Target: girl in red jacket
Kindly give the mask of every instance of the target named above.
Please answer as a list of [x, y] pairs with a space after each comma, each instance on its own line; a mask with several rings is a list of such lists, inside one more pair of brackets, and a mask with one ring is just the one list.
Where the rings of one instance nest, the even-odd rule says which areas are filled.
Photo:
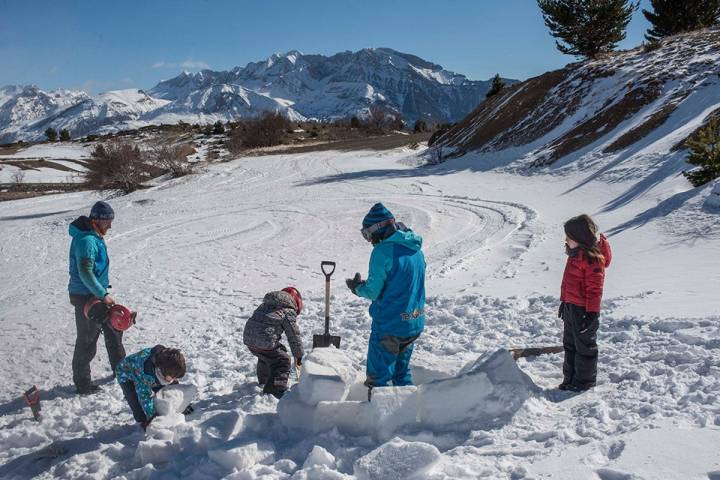
[[610, 264], [612, 256], [610, 246], [604, 235], [597, 236], [597, 226], [588, 215], [583, 214], [572, 218], [565, 223], [567, 261], [561, 285], [561, 302], [559, 313], [564, 322], [563, 343], [565, 357], [563, 367], [563, 381], [558, 388], [562, 390], [583, 391], [595, 386], [596, 382], [598, 350], [597, 345], [597, 332], [599, 325], [599, 315], [603, 289], [605, 270]]

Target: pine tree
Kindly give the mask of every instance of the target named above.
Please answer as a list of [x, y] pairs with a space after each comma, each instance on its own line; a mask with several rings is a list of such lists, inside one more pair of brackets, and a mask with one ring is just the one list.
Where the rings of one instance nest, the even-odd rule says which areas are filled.
[[225, 129], [221, 121], [217, 121], [214, 125], [212, 133], [215, 134], [223, 134], [225, 130]]
[[71, 140], [71, 136], [68, 130], [64, 128], [60, 130], [59, 138], [61, 142], [66, 142]]
[[594, 58], [599, 54], [614, 50], [616, 44], [625, 38], [626, 34], [625, 30], [632, 17], [633, 12], [637, 10], [640, 2], [630, 2], [626, 0], [537, 0], [546, 25], [550, 30], [552, 36], [565, 43], [556, 40], [557, 49], [565, 54]]
[[492, 82], [490, 90], [486, 94], [486, 98], [493, 96], [500, 92], [505, 86], [504, 82], [501, 78], [499, 74], [496, 74]]
[[683, 32], [695, 30], [711, 26], [717, 24], [720, 16], [720, 0], [651, 0], [653, 12], [643, 9], [642, 14], [652, 25], [645, 36], [649, 41], [655, 41], [661, 38]]
[[717, 116], [710, 118], [707, 126], [699, 131], [695, 136], [687, 141], [686, 144], [690, 149], [690, 155], [686, 161], [692, 165], [698, 166], [701, 168], [683, 172], [684, 176], [695, 186], [700, 186], [716, 178], [720, 177], [720, 123]]
[[48, 127], [45, 132], [46, 137], [47, 137], [50, 142], [54, 142], [57, 140], [57, 136], [58, 136], [57, 132], [54, 128], [50, 127]]

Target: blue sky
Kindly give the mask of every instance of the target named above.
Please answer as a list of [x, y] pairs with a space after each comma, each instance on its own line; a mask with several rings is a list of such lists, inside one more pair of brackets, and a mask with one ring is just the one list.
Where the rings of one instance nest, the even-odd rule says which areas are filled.
[[[208, 0], [72, 1], [0, 0], [0, 86], [10, 84], [35, 84], [46, 90], [59, 87], [85, 90], [93, 93], [122, 88], [148, 88], [185, 70], [196, 71], [203, 68], [223, 70], [264, 59], [273, 53], [296, 49], [306, 53], [330, 54], [369, 47], [388, 47], [416, 55], [474, 79], [486, 79], [498, 72], [503, 76], [523, 79], [557, 68], [576, 59], [558, 52], [544, 25], [535, 0], [422, 0], [306, 1], [255, 0], [212, 1]], [[639, 10], [629, 26], [627, 38], [620, 46], [626, 49], [640, 44], [648, 25]], [[640, 8], [649, 8], [649, 0], [642, 0]]]

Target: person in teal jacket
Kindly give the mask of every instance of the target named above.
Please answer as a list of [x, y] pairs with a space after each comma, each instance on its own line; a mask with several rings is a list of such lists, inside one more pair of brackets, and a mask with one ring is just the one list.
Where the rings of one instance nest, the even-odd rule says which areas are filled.
[[362, 234], [365, 239], [373, 244], [369, 265], [369, 274], [365, 281], [358, 272], [352, 279], [346, 279], [347, 286], [355, 295], [372, 300], [369, 310], [372, 320], [368, 351], [366, 384], [369, 388], [387, 386], [391, 381], [394, 386], [412, 385], [410, 362], [414, 343], [424, 329], [425, 288], [424, 284], [426, 264], [422, 249], [422, 238], [401, 223], [396, 222], [392, 213], [381, 203], [377, 203], [370, 210], [363, 220]]
[[68, 288], [70, 301], [74, 308], [77, 333], [72, 363], [73, 377], [77, 392], [82, 395], [97, 392], [101, 388], [91, 381], [90, 364], [96, 354], [97, 339], [102, 331], [111, 366], [114, 373], [118, 362], [126, 355], [122, 342], [122, 332], [116, 330], [106, 323], [99, 324], [87, 318], [84, 313], [84, 308], [89, 299], [95, 297], [112, 306], [114, 299], [108, 294], [109, 282], [109, 258], [104, 238], [111, 226], [114, 219], [114, 212], [110, 205], [105, 202], [99, 201], [94, 204], [89, 216], [81, 216], [69, 225], [69, 234], [72, 238], [69, 255], [69, 281]]
[[147, 348], [126, 357], [118, 363], [116, 378], [122, 389], [125, 398], [132, 411], [134, 418], [145, 430], [156, 414], [154, 398], [156, 393], [165, 386], [176, 383], [178, 379], [183, 377], [186, 372], [186, 363], [183, 354], [177, 349], [167, 348], [162, 345], [156, 345], [155, 347]]

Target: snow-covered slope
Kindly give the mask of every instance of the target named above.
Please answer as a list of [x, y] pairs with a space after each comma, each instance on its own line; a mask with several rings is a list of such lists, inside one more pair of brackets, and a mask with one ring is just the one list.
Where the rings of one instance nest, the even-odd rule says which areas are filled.
[[683, 169], [675, 154], [687, 137], [704, 122], [710, 114], [720, 109], [720, 28], [670, 37], [664, 40], [654, 49], [639, 48], [568, 66], [512, 86], [486, 101], [440, 140], [439, 144], [450, 150], [480, 153], [485, 162], [496, 164], [504, 159], [511, 160], [518, 166], [564, 165], [579, 159], [580, 166], [594, 164], [601, 159], [609, 165], [602, 173], [606, 176], [635, 175], [625, 164], [638, 162], [642, 156], [647, 164], [661, 160], [666, 168]]
[[[414, 168], [415, 152], [324, 152], [247, 158], [209, 165], [206, 171], [109, 200], [118, 214], [108, 237], [114, 298], [139, 311], [138, 323], [123, 336], [129, 353], [159, 343], [181, 348], [189, 361], [185, 382], [197, 385], [196, 413], [187, 417], [159, 418], [146, 436], [137, 428], [109, 369], [101, 339], [92, 369], [105, 388], [101, 394], [79, 398], [72, 392], [71, 365], [75, 327], [66, 292], [68, 224], [100, 197], [84, 192], [0, 203], [0, 255], [3, 275], [0, 284], [0, 478], [131, 478], [411, 479], [716, 479], [720, 473], [720, 403], [720, 336], [717, 295], [720, 284], [720, 210], [673, 210], [658, 221], [636, 221], [650, 211], [664, 211], [681, 185], [670, 180], [615, 209], [603, 211], [603, 206], [621, 199], [636, 180], [618, 177], [609, 183], [570, 169], [562, 175], [524, 175], [479, 169], [468, 157], [431, 167]], [[324, 327], [322, 259], [339, 262], [331, 283], [331, 330], [342, 337], [341, 350], [356, 370], [363, 372], [369, 332], [368, 302], [349, 293], [343, 281], [358, 271], [365, 276], [371, 248], [359, 233], [361, 218], [375, 201], [381, 201], [423, 237], [427, 264], [427, 328], [415, 346], [412, 363], [420, 394], [380, 391], [371, 407], [363, 400], [321, 407], [343, 428], [334, 429], [329, 418], [293, 417], [303, 428], [286, 428], [274, 398], [263, 396], [255, 378], [255, 359], [242, 344], [243, 325], [266, 291], [295, 284], [303, 293], [305, 309], [299, 318], [304, 346]], [[607, 272], [599, 335], [599, 386], [579, 396], [558, 392], [563, 355], [488, 363], [476, 362], [485, 354], [511, 347], [559, 344], [562, 327], [556, 317], [564, 260], [562, 221], [583, 211], [592, 213], [603, 231], [611, 232], [614, 262]], [[36, 424], [18, 395], [35, 383], [42, 390], [44, 419]], [[538, 388], [519, 387], [517, 366]], [[395, 422], [363, 423], [357, 413]], [[692, 191], [698, 201], [710, 196], [710, 187]]]
[[491, 81], [473, 81], [415, 56], [383, 48], [340, 53], [329, 57], [318, 55], [304, 55], [296, 51], [273, 55], [266, 60], [219, 72], [206, 70], [193, 74], [185, 72], [174, 78], [161, 82], [149, 91], [127, 90], [106, 93], [91, 98], [82, 92], [57, 91], [45, 93], [36, 87], [5, 87], [0, 90], [0, 142], [42, 139], [45, 128], [68, 129], [73, 137], [162, 123], [208, 123], [258, 115], [264, 111], [280, 112], [294, 120], [313, 118], [322, 120], [366, 115], [371, 105], [378, 104], [400, 113], [408, 123], [420, 118], [433, 122], [455, 121], [467, 115], [481, 100], [489, 87]]

